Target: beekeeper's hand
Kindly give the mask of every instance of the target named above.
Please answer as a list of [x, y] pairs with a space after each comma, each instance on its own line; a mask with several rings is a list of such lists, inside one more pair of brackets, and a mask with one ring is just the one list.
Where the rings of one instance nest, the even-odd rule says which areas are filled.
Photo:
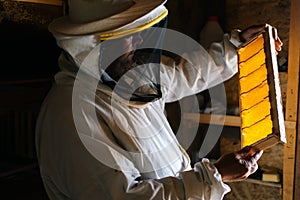
[[[268, 24], [261, 24], [259, 25], [253, 25], [240, 32], [239, 36], [241, 41], [242, 42], [246, 42], [248, 41], [254, 36], [265, 29], [267, 26], [271, 26]], [[273, 35], [273, 36], [275, 40], [275, 46], [277, 51], [281, 51], [282, 46], [283, 44], [278, 35], [277, 29], [274, 27], [272, 27]]]
[[253, 147], [248, 146], [246, 147], [245, 147], [239, 151], [232, 153], [227, 154], [218, 159], [216, 163], [214, 163], [215, 166], [221, 175], [224, 182], [228, 182], [244, 180], [245, 179], [250, 175], [254, 173], [257, 170], [258, 166], [257, 162], [261, 156], [263, 152], [264, 151], [258, 151], [253, 148]]

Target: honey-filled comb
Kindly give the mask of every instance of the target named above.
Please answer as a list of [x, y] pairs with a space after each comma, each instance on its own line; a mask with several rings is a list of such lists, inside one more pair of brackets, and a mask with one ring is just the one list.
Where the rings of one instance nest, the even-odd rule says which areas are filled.
[[267, 25], [264, 31], [261, 32], [254, 37], [248, 42], [240, 46], [238, 50], [239, 80], [239, 92], [241, 125], [241, 141], [242, 147], [250, 145], [260, 150], [268, 148], [280, 142], [286, 142], [283, 109], [282, 104], [280, 87], [275, 45], [271, 26]]

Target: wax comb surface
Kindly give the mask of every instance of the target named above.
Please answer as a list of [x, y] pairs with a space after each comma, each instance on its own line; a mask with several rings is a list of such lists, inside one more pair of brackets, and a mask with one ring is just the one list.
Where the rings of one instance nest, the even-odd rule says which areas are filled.
[[286, 142], [285, 135], [284, 119], [282, 105], [278, 71], [277, 67], [276, 52], [273, 35], [272, 34], [272, 27], [268, 25], [265, 30], [260, 33], [247, 43], [243, 44], [238, 50], [239, 66], [239, 92], [240, 102], [241, 132], [242, 147], [250, 145], [262, 150], [272, 146], [280, 142]]

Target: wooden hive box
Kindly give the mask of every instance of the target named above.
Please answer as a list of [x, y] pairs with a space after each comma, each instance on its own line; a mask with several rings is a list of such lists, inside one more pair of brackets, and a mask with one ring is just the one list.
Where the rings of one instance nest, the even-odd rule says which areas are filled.
[[268, 25], [265, 30], [258, 34], [251, 40], [244, 44], [242, 44], [238, 50], [239, 78], [239, 94], [241, 123], [241, 143], [242, 147], [249, 145], [251, 145], [261, 150], [268, 148], [280, 142], [286, 142], [285, 134], [284, 117], [281, 96], [277, 60], [276, 58], [277, 54], [272, 31], [272, 27]]

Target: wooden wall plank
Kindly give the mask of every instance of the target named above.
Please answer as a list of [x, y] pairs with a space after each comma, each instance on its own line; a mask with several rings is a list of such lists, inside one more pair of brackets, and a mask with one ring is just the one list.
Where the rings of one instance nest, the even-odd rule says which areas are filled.
[[[300, 40], [299, 35], [300, 37], [300, 12], [297, 10], [300, 6], [300, 0], [291, 0], [290, 26], [289, 41], [288, 76], [287, 90], [286, 111], [286, 120], [291, 122], [295, 122], [299, 125], [297, 121], [298, 114], [298, 101], [299, 71], [299, 61]], [[297, 134], [297, 129], [286, 128], [287, 143], [284, 148], [283, 181], [283, 200], [294, 200], [295, 194], [294, 195], [295, 189], [294, 179], [295, 177], [295, 154]]]
[[63, 0], [13, 0], [16, 1], [24, 2], [35, 3], [46, 4], [48, 5], [61, 6], [63, 5]]
[[[296, 146], [296, 156], [295, 165], [294, 182], [295, 186], [294, 187], [294, 199], [296, 200], [300, 200], [300, 171], [299, 167], [300, 165], [300, 133], [300, 123], [299, 118], [300, 120], [300, 113], [298, 109], [298, 124]], [[298, 62], [300, 66], [300, 46], [299, 48], [299, 62]], [[298, 34], [298, 40], [300, 40], [299, 36], [300, 32]], [[300, 106], [300, 100], [299, 102], [298, 107]], [[300, 24], [298, 25], [299, 27], [300, 25]], [[298, 6], [300, 6], [299, 4]]]

